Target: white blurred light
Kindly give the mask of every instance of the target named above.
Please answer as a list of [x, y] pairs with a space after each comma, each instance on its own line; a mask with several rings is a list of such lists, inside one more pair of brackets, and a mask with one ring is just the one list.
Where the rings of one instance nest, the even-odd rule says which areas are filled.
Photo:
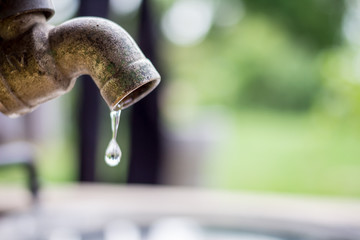
[[[351, 44], [359, 46], [360, 44], [360, 32], [358, 29], [360, 25], [360, 0], [346, 0], [346, 13], [343, 20], [343, 33], [347, 41]], [[353, 58], [345, 58], [341, 63], [341, 67], [342, 73], [346, 79], [354, 83], [359, 84], [360, 74], [359, 64], [360, 62], [360, 53], [358, 48], [356, 54]]]
[[143, 0], [110, 0], [110, 6], [111, 10], [120, 15], [126, 15], [131, 13], [137, 10], [139, 7], [142, 1]]
[[123, 220], [119, 220], [113, 222], [107, 226], [106, 225], [105, 232], [105, 240], [141, 240], [141, 234], [139, 228], [134, 224], [128, 221]]
[[360, 23], [360, 0], [349, 0], [345, 3], [347, 3], [347, 8], [345, 16], [343, 22], [343, 32], [345, 37], [350, 43], [355, 44], [360, 44], [360, 31], [358, 30]]
[[18, 229], [12, 220], [8, 218], [3, 218], [2, 220], [0, 217], [0, 235], [1, 239], [17, 239], [18, 235]]
[[212, 1], [198, 0], [179, 0], [166, 12], [162, 19], [162, 29], [166, 37], [172, 42], [179, 45], [189, 45], [193, 44], [198, 43], [204, 38], [209, 31], [211, 27], [213, 19], [213, 15], [214, 9]]
[[21, 239], [35, 239], [37, 232], [38, 228], [37, 224], [36, 219], [34, 216], [30, 215], [25, 215], [18, 218], [17, 217], [16, 227], [17, 229], [21, 229], [21, 230], [18, 234], [19, 238], [21, 235]]
[[150, 228], [149, 235], [147, 239], [148, 240], [202, 240], [203, 238], [202, 233], [199, 226], [195, 222], [190, 220], [177, 218], [171, 219], [165, 219], [160, 221], [156, 223]]
[[222, 233], [213, 233], [209, 239], [214, 240], [285, 240], [282, 238], [280, 238], [262, 235], [249, 234], [243, 233], [238, 233], [224, 232]]
[[75, 16], [79, 6], [79, 0], [52, 0], [55, 9], [55, 13], [54, 15], [49, 21], [49, 23], [54, 24], [59, 24]]
[[221, 27], [226, 27], [231, 26], [237, 24], [244, 15], [245, 14], [244, 7], [241, 1], [240, 0], [234, 1], [227, 1], [219, 0], [216, 4], [215, 18], [214, 20], [216, 25], [217, 25]]
[[81, 240], [81, 236], [76, 232], [72, 230], [68, 229], [56, 229], [51, 232], [50, 235], [48, 239], [51, 240]]

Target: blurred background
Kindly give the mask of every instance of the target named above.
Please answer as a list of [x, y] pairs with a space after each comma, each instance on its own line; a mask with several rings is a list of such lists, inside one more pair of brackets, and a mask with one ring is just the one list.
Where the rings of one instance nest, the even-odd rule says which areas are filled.
[[[144, 54], [155, 59], [155, 64], [161, 73], [163, 80], [157, 92], [148, 96], [159, 106], [159, 130], [155, 134], [160, 134], [161, 161], [150, 160], [155, 166], [144, 165], [134, 170], [144, 175], [149, 171], [156, 172], [142, 182], [183, 185], [191, 185], [236, 190], [250, 190], [288, 192], [359, 197], [360, 193], [360, 92], [360, 58], [358, 46], [360, 39], [357, 27], [360, 22], [360, 2], [355, 0], [343, 1], [296, 1], [278, 0], [269, 2], [261, 0], [242, 1], [236, 0], [152, 0], [147, 3], [151, 16], [146, 21], [152, 28], [143, 42], [153, 41], [156, 53]], [[73, 91], [60, 98], [45, 104], [30, 115], [20, 119], [11, 119], [1, 116], [1, 139], [6, 142], [22, 139], [27, 131], [32, 131], [31, 138], [37, 147], [36, 162], [42, 182], [57, 183], [77, 181], [80, 177], [79, 150], [80, 130], [79, 113], [83, 112], [80, 101], [85, 90], [80, 79]], [[124, 183], [128, 181], [130, 165], [130, 150], [141, 153], [145, 147], [131, 148], [131, 115], [134, 108], [123, 111], [119, 131], [118, 140], [123, 152], [121, 164], [113, 169], [104, 163], [104, 152], [111, 136], [109, 111], [101, 97], [95, 96], [99, 110], [90, 112], [88, 116], [97, 120], [94, 129], [96, 133], [94, 176], [89, 177], [91, 181]], [[141, 0], [110, 0], [109, 5], [109, 18], [122, 26], [139, 42], [142, 15], [140, 10]], [[79, 1], [54, 1], [56, 12], [50, 23], [58, 24], [76, 15], [80, 5]], [[21, 169], [0, 169], [1, 182], [22, 182], [23, 174]], [[154, 128], [154, 123], [144, 123], [141, 129]], [[94, 136], [90, 127], [83, 138]], [[30, 117], [28, 127], [21, 122]], [[144, 138], [151, 129], [144, 132], [139, 138]], [[156, 110], [151, 109], [148, 114], [157, 114]], [[144, 153], [144, 162], [150, 157]], [[151, 141], [142, 144], [151, 145]]]
[[[130, 33], [158, 69], [163, 80], [155, 92], [122, 113], [118, 136], [118, 141], [123, 152], [121, 163], [113, 169], [104, 163], [104, 153], [111, 136], [109, 110], [90, 80], [79, 80], [71, 92], [40, 107], [29, 115], [14, 120], [0, 115], [0, 141], [5, 144], [20, 140], [26, 140], [35, 146], [35, 161], [41, 186], [78, 182], [129, 183], [193, 186], [220, 190], [302, 194], [354, 198], [360, 198], [360, 35], [360, 0], [304, 0], [300, 1], [278, 0], [123, 0], [97, 1], [53, 0], [56, 12], [50, 23], [57, 25], [77, 15], [87, 15], [107, 17], [120, 25]], [[3, 185], [27, 185], [27, 177], [21, 167], [8, 166], [0, 168], [0, 180]]]

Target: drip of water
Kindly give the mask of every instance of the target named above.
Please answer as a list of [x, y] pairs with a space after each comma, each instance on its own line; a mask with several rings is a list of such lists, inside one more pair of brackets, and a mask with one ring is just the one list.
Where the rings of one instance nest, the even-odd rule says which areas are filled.
[[120, 121], [121, 109], [117, 111], [111, 111], [110, 115], [111, 119], [112, 134], [112, 138], [109, 143], [105, 153], [105, 161], [108, 165], [112, 167], [118, 165], [121, 159], [122, 152], [117, 142], [116, 143], [116, 139], [119, 123]]

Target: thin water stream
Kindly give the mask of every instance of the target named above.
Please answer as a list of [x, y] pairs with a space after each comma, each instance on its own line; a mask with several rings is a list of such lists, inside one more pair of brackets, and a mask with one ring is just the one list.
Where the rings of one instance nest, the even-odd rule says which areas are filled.
[[117, 111], [111, 111], [110, 115], [111, 119], [112, 134], [112, 138], [109, 143], [105, 153], [105, 161], [109, 166], [113, 167], [119, 164], [121, 157], [122, 153], [120, 147], [117, 142], [116, 140], [118, 128], [120, 120], [121, 113], [121, 109]]

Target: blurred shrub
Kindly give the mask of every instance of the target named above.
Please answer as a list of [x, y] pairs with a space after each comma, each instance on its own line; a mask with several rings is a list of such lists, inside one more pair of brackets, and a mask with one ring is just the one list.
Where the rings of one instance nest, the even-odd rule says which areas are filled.
[[245, 75], [243, 86], [239, 98], [241, 102], [251, 106], [259, 106], [277, 109], [305, 110], [311, 106], [320, 87], [320, 79], [317, 70], [317, 65], [315, 61], [315, 56], [305, 47], [295, 40], [282, 29], [278, 27], [267, 19], [260, 17], [261, 18], [250, 19], [246, 22], [234, 39], [239, 39], [243, 49], [238, 56], [234, 56], [234, 63], [238, 65], [237, 75]]
[[341, 30], [342, 18], [344, 11], [344, 1], [332, 0], [303, 0], [299, 1], [277, 0], [267, 1], [269, 0], [243, 0], [248, 10], [252, 12], [258, 12], [265, 14], [271, 18], [276, 19], [278, 24], [285, 26], [290, 33], [311, 46], [318, 49], [330, 47], [335, 44], [339, 43], [341, 40]]
[[344, 46], [327, 50], [323, 54], [319, 56], [320, 70], [322, 82], [323, 86], [318, 97], [316, 108], [317, 112], [325, 114], [326, 119], [327, 118], [331, 117], [342, 125], [345, 121], [347, 125], [354, 130], [356, 129], [360, 130], [358, 122], [360, 121], [360, 111], [359, 107], [360, 103], [360, 72], [359, 68], [360, 62], [359, 51], [349, 46], [344, 45]]
[[[197, 104], [223, 104], [237, 108], [241, 106], [259, 106], [280, 109], [287, 109], [302, 110], [310, 107], [319, 89], [321, 83], [318, 72], [315, 55], [307, 48], [299, 43], [282, 28], [263, 16], [256, 15], [247, 17], [239, 24], [228, 29], [214, 28], [210, 35], [201, 45], [185, 48], [175, 48], [169, 47], [166, 61], [173, 66], [172, 76], [177, 76], [172, 80], [179, 80], [197, 90]], [[172, 98], [183, 97], [175, 94]]]
[[[341, 31], [342, 17], [344, 13], [344, 1], [330, 0], [310, 0], [298, 1], [276, 0], [272, 1], [260, 0], [244, 0], [245, 16], [239, 24], [225, 28], [214, 26], [205, 41], [196, 46], [184, 48], [170, 46], [167, 50], [166, 62], [173, 66], [172, 73], [176, 82], [178, 80], [198, 90], [198, 95], [194, 104], [224, 104], [236, 108], [240, 106], [251, 107], [257, 106], [275, 109], [290, 110], [306, 110], [312, 106], [322, 85], [317, 57], [325, 50], [341, 43]], [[175, 1], [169, 0], [157, 0], [164, 6]], [[227, 2], [235, 4], [237, 0], [227, 0]]]

